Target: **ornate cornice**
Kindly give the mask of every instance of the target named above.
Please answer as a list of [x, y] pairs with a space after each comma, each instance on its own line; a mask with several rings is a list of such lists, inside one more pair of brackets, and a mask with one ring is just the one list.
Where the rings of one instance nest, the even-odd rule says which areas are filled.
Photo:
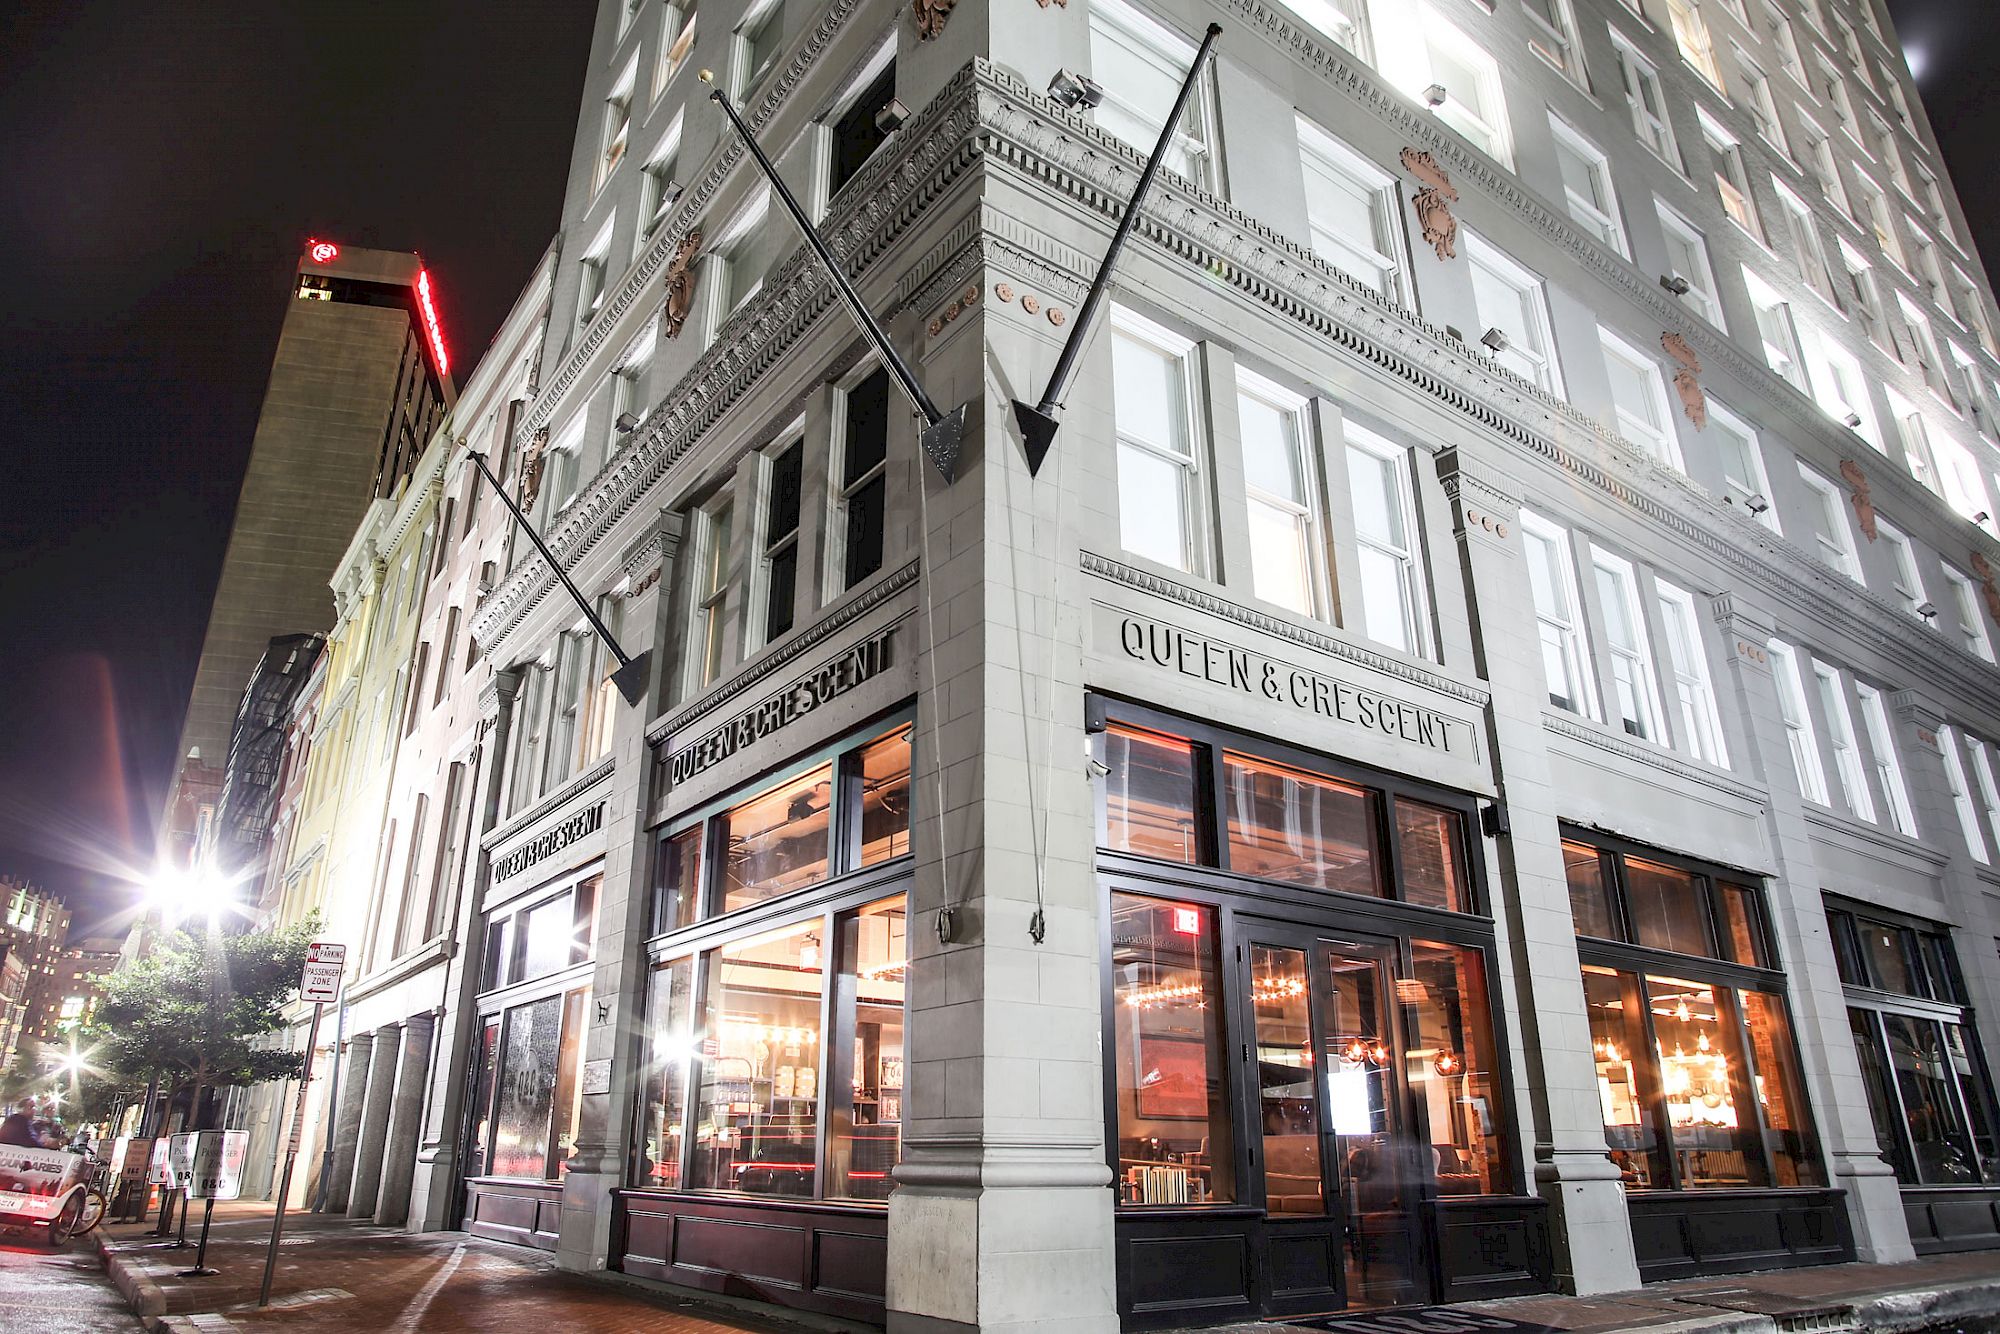
[[1335, 637], [1185, 583], [1086, 550], [1080, 553], [1084, 572], [1302, 647], [1482, 708], [1491, 700], [1487, 690]]
[[1544, 731], [1575, 741], [1633, 764], [1670, 773], [1686, 781], [1711, 788], [1760, 807], [1768, 801], [1768, 791], [1721, 770], [1693, 763], [1665, 748], [1636, 742], [1569, 714], [1545, 712], [1543, 718]]
[[916, 558], [838, 604], [811, 625], [718, 686], [673, 713], [650, 724], [646, 731], [647, 742], [656, 746], [765, 679], [915, 584], [921, 565]]
[[524, 812], [509, 819], [481, 838], [480, 847], [490, 850], [530, 828], [539, 821], [597, 784], [608, 779], [615, 769], [615, 755], [604, 757], [587, 770], [573, 778]]

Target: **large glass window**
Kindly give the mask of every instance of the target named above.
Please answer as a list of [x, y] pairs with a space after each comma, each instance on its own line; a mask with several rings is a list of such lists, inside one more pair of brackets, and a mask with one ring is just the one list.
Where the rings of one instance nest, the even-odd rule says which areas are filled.
[[593, 875], [554, 895], [534, 900], [525, 907], [510, 907], [489, 917], [486, 928], [485, 967], [482, 990], [534, 980], [588, 960], [592, 956], [597, 895], [602, 875]]
[[1395, 992], [1409, 1010], [1413, 1040], [1406, 1052], [1407, 1077], [1429, 1130], [1439, 1195], [1500, 1194], [1508, 1190], [1510, 1177], [1499, 1131], [1503, 1119], [1496, 1113], [1502, 1105], [1483, 952], [1475, 948], [1419, 940], [1411, 942], [1411, 985], [1399, 983]]
[[1653, 948], [1694, 955], [1712, 955], [1702, 884], [1692, 872], [1633, 857], [1623, 859], [1627, 902], [1636, 943]]
[[638, 1136], [639, 1157], [635, 1184], [662, 1189], [681, 1188], [683, 1155], [686, 1142], [686, 1082], [694, 1052], [691, 1036], [693, 960], [682, 958], [655, 967], [648, 994], [646, 1087]]
[[831, 764], [819, 766], [729, 810], [723, 816], [721, 880], [719, 910], [726, 912], [823, 880], [829, 873], [833, 772]]
[[861, 748], [854, 763], [860, 788], [860, 847], [857, 862], [863, 867], [910, 853], [911, 740], [913, 727], [906, 725]]
[[1196, 807], [1196, 770], [1194, 746], [1184, 740], [1113, 726], [1105, 734], [1106, 764], [1110, 771], [1105, 778], [1106, 846], [1114, 850], [1187, 863], [1202, 861]]
[[1121, 893], [1112, 895], [1112, 963], [1115, 1046], [1116, 1126], [1119, 1160], [1118, 1199], [1126, 1206], [1222, 1203], [1234, 1200], [1232, 1130], [1222, 1045], [1222, 998], [1211, 910]]
[[840, 1199], [885, 1200], [894, 1186], [889, 1176], [899, 1159], [906, 1063], [904, 1007], [908, 952], [907, 904], [901, 896], [870, 906], [844, 918], [840, 925], [839, 970], [833, 1019], [847, 1078], [835, 1086], [835, 1100], [829, 1108], [826, 1197]]
[[489, 1020], [491, 1080], [474, 1132], [487, 1175], [553, 1181], [565, 1176], [574, 1148], [580, 1100], [579, 1074], [586, 991], [581, 989], [512, 1007], [499, 1016], [497, 1027]]
[[1600, 338], [1618, 433], [1654, 460], [1679, 470], [1683, 465], [1658, 362], [1613, 333], [1600, 327]]
[[1194, 570], [1197, 550], [1193, 527], [1195, 451], [1189, 401], [1189, 371], [1186, 360], [1191, 345], [1147, 323], [1114, 311], [1112, 355], [1117, 433], [1121, 545], [1128, 551], [1177, 569]]
[[1417, 557], [1415, 509], [1410, 491], [1409, 450], [1350, 424], [1346, 429], [1346, 457], [1361, 596], [1359, 628], [1371, 638], [1407, 653], [1425, 652], [1423, 586]]
[[1238, 375], [1238, 419], [1242, 445], [1253, 586], [1256, 596], [1307, 616], [1316, 614], [1316, 588], [1318, 527], [1303, 419], [1304, 399], [1247, 372]]
[[1615, 939], [1620, 935], [1611, 905], [1610, 888], [1599, 849], [1587, 845], [1565, 840], [1562, 845], [1568, 894], [1575, 928], [1578, 935]]
[[1224, 787], [1227, 815], [1229, 865], [1234, 871], [1322, 889], [1377, 896], [1383, 893], [1377, 830], [1376, 795], [1366, 788], [1232, 752], [1224, 758]]
[[1645, 1004], [1636, 975], [1608, 968], [1584, 965], [1583, 983], [1603, 1120], [1611, 1161], [1618, 1167], [1624, 1185], [1631, 1189], [1664, 1188], [1670, 1184], [1665, 1154], [1656, 1129], [1653, 1107], [1657, 1095], [1655, 1068], [1644, 1056], [1647, 1050]]
[[1394, 804], [1402, 899], [1407, 902], [1459, 912], [1469, 910], [1464, 857], [1464, 817], [1460, 812], [1398, 796]]

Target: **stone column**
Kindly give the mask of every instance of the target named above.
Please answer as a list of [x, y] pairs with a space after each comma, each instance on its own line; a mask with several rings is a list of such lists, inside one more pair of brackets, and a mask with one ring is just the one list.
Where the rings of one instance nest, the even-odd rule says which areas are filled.
[[341, 1095], [335, 1117], [332, 1174], [326, 1188], [324, 1206], [327, 1212], [345, 1212], [350, 1196], [374, 1039], [371, 1033], [356, 1035], [349, 1039], [346, 1069], [342, 1073]]
[[390, 1023], [375, 1030], [376, 1053], [371, 1061], [356, 1150], [347, 1213], [349, 1218], [371, 1218], [376, 1207], [380, 1186], [389, 1119], [397, 1072], [396, 1054], [404, 1026], [400, 1023]]
[[647, 978], [641, 945], [650, 927], [650, 858], [647, 825], [650, 766], [646, 727], [662, 703], [667, 657], [660, 632], [663, 598], [680, 538], [680, 516], [662, 513], [655, 527], [626, 554], [621, 566], [630, 581], [623, 625], [627, 653], [649, 652], [646, 690], [638, 706], [618, 700], [612, 743], [615, 767], [606, 796], [604, 873], [598, 899], [596, 944], [583, 1055], [586, 1071], [597, 1061], [611, 1065], [606, 1090], [582, 1095], [575, 1151], [566, 1177], [556, 1263], [563, 1268], [588, 1271], [605, 1269], [613, 1230], [612, 1190], [624, 1185], [636, 1095], [644, 1080], [644, 1007]]
[[1769, 792], [1767, 823], [1776, 875], [1765, 896], [1787, 987], [1809, 1101], [1833, 1186], [1843, 1189], [1860, 1259], [1888, 1264], [1913, 1257], [1893, 1169], [1881, 1159], [1849, 1026], [1825, 913], [1816, 854], [1791, 753], [1767, 644], [1775, 633], [1776, 619], [1739, 591], [1713, 600], [1713, 616], [1722, 633], [1728, 667], [1718, 684], [1726, 712], [1744, 720], [1735, 767], [1761, 780]]
[[1512, 832], [1495, 840], [1499, 874], [1492, 893], [1511, 998], [1522, 1033], [1515, 1102], [1525, 1138], [1531, 1138], [1533, 1188], [1551, 1204], [1556, 1283], [1565, 1291], [1583, 1294], [1636, 1288], [1640, 1282], [1620, 1172], [1608, 1155], [1559, 828], [1560, 802], [1550, 769], [1543, 718], [1549, 695], [1519, 528], [1520, 502], [1499, 473], [1452, 447], [1438, 456], [1437, 468], [1451, 511], [1463, 576], [1474, 663], [1493, 693], [1487, 724], [1494, 778]]
[[479, 842], [495, 827], [501, 809], [514, 700], [521, 679], [518, 671], [496, 672], [479, 692], [481, 739], [475, 752], [475, 791], [479, 792], [479, 816], [468, 848], [454, 912], [456, 951], [449, 963], [442, 1011], [441, 1058], [434, 1063], [411, 1195], [409, 1226], [416, 1231], [440, 1230], [453, 1225], [457, 1207], [457, 1183], [464, 1132], [466, 1075], [478, 1033], [476, 998], [481, 982], [478, 972], [483, 960], [484, 919], [480, 906], [490, 863]]
[[390, 1103], [380, 1185], [374, 1216], [378, 1225], [402, 1225], [408, 1218], [426, 1085], [436, 1016], [428, 1011], [410, 1017], [404, 1022], [393, 1098]]

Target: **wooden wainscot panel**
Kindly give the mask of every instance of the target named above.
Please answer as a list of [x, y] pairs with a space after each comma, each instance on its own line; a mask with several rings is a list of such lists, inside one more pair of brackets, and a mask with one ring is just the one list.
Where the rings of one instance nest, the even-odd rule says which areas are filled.
[[1260, 1231], [1255, 1216], [1176, 1216], [1117, 1219], [1119, 1300], [1124, 1327], [1131, 1330], [1213, 1322], [1252, 1314], [1256, 1260], [1252, 1234]]
[[554, 1251], [559, 1233], [562, 1187], [558, 1184], [495, 1181], [467, 1183], [466, 1231], [475, 1236]]
[[1629, 1198], [1635, 1247], [1642, 1279], [1652, 1281], [1682, 1277], [1844, 1262], [1853, 1258], [1853, 1245], [1840, 1191], [1757, 1192], [1703, 1192], [1636, 1194]]
[[1919, 1254], [1935, 1254], [1959, 1251], [2000, 1248], [2000, 1189], [1955, 1187], [1928, 1189], [1906, 1187], [1902, 1193], [1913, 1244]]
[[1444, 1301], [1455, 1302], [1545, 1292], [1552, 1288], [1552, 1263], [1547, 1202], [1537, 1197], [1438, 1203], [1438, 1230]]
[[617, 1192], [619, 1269], [626, 1274], [879, 1325], [885, 1317], [887, 1223], [885, 1210], [830, 1205], [685, 1197], [647, 1192]]

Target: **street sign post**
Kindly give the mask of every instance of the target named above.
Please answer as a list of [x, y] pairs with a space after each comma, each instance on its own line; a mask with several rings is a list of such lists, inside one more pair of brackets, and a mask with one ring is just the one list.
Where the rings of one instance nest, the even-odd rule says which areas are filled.
[[243, 1130], [205, 1130], [194, 1134], [187, 1184], [187, 1197], [204, 1199], [205, 1208], [196, 1261], [191, 1269], [179, 1272], [180, 1277], [210, 1276], [220, 1271], [205, 1267], [206, 1246], [216, 1199], [236, 1199], [240, 1193], [242, 1170], [247, 1155], [249, 1134]]
[[337, 1000], [344, 970], [346, 944], [327, 942], [311, 942], [300, 982], [300, 999], [313, 1005], [304, 1065], [277, 1198], [272, 1230], [257, 1306], [268, 1306], [296, 1160], [301, 1147], [306, 1102], [324, 1006]]

